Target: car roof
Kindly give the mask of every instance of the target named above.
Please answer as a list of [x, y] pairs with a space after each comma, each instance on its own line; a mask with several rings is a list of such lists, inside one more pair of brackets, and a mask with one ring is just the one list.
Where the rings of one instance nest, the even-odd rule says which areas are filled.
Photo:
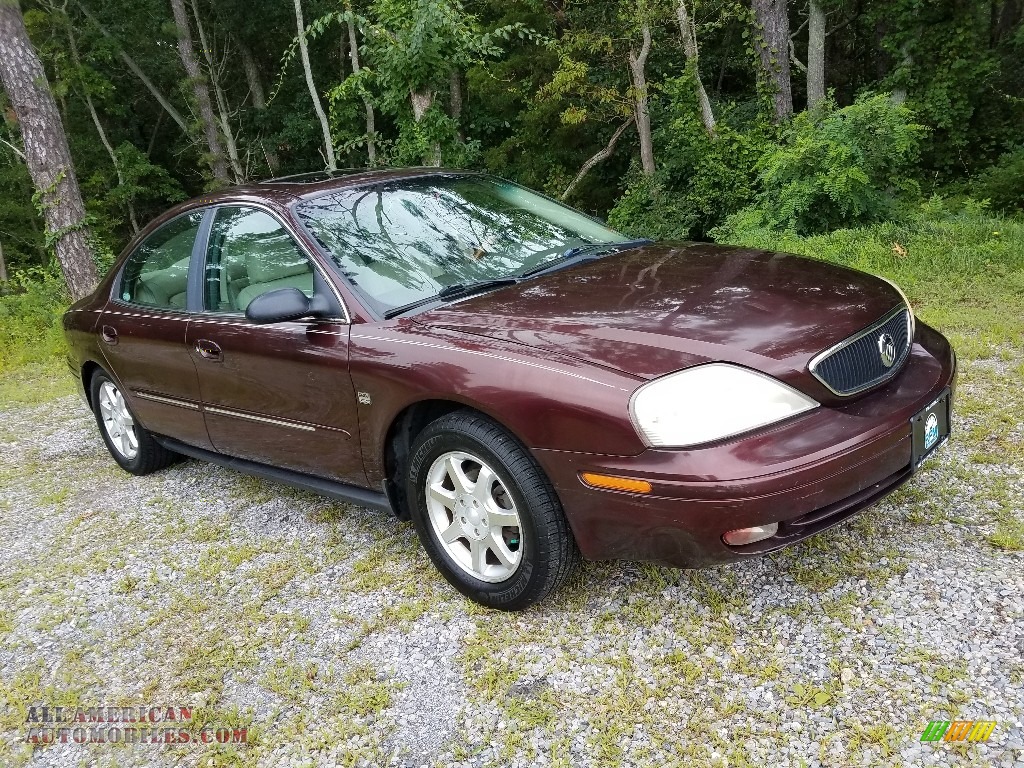
[[435, 175], [442, 176], [456, 174], [477, 173], [470, 171], [432, 167], [409, 167], [405, 168], [358, 168], [311, 172], [266, 179], [261, 181], [228, 187], [196, 197], [177, 205], [176, 209], [191, 207], [196, 204], [210, 205], [239, 199], [268, 198], [286, 206], [298, 199], [312, 198], [333, 190], [372, 183]]

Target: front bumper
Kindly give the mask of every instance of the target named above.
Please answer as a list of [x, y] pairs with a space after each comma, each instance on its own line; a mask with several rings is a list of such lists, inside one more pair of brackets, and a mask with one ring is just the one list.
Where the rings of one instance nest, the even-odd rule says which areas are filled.
[[[956, 359], [944, 337], [919, 321], [912, 351], [903, 371], [882, 388], [837, 407], [824, 407], [755, 433], [692, 450], [648, 450], [636, 456], [611, 456], [535, 449], [534, 453], [556, 488], [582, 553], [588, 558], [644, 560], [682, 567], [699, 567], [737, 560], [775, 550], [827, 529], [877, 502], [912, 477], [910, 419], [947, 387], [955, 388]], [[578, 479], [582, 471], [648, 480], [653, 489], [644, 495], [593, 489]], [[757, 543], [735, 547], [723, 543], [725, 531], [779, 522], [777, 535]]]

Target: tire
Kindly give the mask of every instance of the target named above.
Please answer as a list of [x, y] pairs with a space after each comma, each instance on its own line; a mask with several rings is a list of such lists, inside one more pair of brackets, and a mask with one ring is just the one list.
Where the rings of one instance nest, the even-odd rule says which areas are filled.
[[472, 411], [462, 410], [444, 416], [429, 424], [413, 442], [406, 482], [412, 520], [426, 552], [443, 576], [464, 595], [485, 606], [505, 610], [522, 610], [538, 602], [564, 584], [580, 560], [579, 551], [553, 487], [533, 457], [515, 438], [490, 419]]
[[93, 375], [90, 383], [91, 401], [99, 430], [109, 452], [121, 468], [134, 475], [145, 475], [161, 469], [177, 461], [181, 457], [157, 443], [152, 436], [137, 420], [129, 408], [119, 386], [108, 374], [101, 370]]

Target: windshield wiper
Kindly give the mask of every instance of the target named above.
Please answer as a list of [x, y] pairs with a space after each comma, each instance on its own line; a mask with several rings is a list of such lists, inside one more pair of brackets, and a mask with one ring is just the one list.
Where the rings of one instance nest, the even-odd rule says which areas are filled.
[[384, 313], [384, 318], [389, 319], [421, 306], [438, 301], [446, 301], [467, 296], [494, 288], [517, 283], [518, 279], [514, 277], [480, 280], [467, 283], [458, 283], [446, 286], [436, 294], [415, 301], [408, 304], [391, 309]]
[[540, 264], [521, 273], [519, 277], [523, 278], [532, 276], [562, 267], [579, 257], [584, 255], [590, 258], [594, 258], [608, 251], [636, 247], [653, 243], [652, 239], [645, 238], [627, 241], [591, 243], [568, 248], [557, 258]]

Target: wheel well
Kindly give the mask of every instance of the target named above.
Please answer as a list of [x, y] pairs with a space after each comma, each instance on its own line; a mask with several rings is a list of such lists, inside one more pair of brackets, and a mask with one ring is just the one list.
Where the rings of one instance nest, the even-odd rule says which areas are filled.
[[81, 372], [81, 378], [86, 400], [91, 410], [93, 408], [91, 386], [92, 376], [102, 368], [96, 363], [88, 360], [83, 366]]
[[386, 490], [396, 515], [401, 519], [409, 519], [409, 514], [404, 485], [401, 481], [403, 469], [409, 458], [411, 446], [419, 433], [434, 420], [457, 410], [474, 410], [463, 404], [446, 400], [425, 400], [408, 406], [396, 416], [388, 430], [385, 442], [384, 464], [386, 476]]

